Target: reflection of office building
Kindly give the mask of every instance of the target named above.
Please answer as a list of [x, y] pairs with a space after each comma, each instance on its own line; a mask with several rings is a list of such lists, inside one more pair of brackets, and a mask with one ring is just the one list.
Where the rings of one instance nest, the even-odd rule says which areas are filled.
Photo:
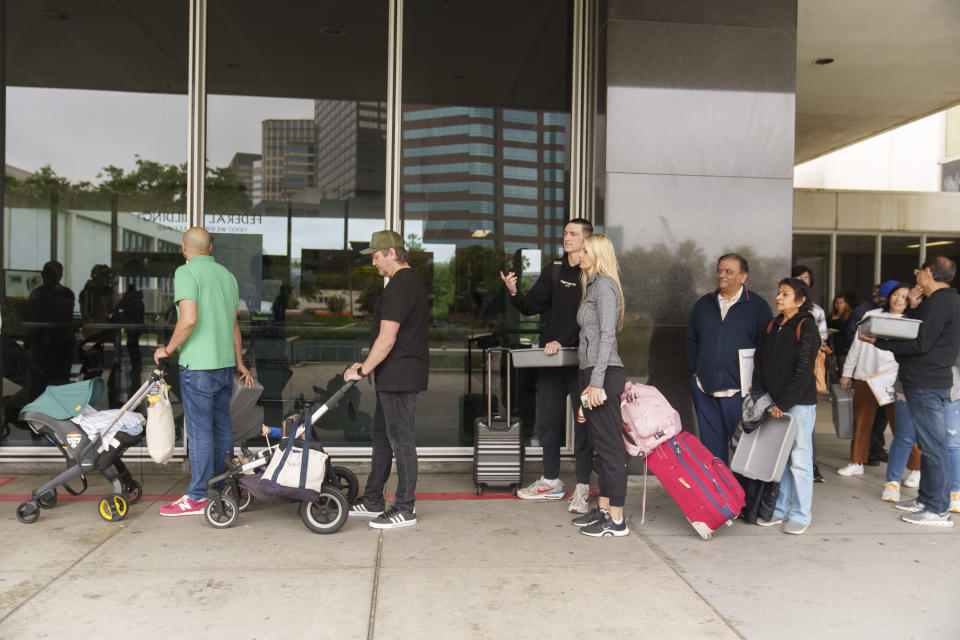
[[316, 165], [316, 185], [326, 198], [347, 199], [355, 197], [357, 192], [369, 191], [382, 192], [384, 188], [386, 113], [386, 104], [382, 102], [331, 100], [314, 100], [317, 160]]
[[297, 192], [314, 185], [315, 175], [314, 122], [310, 120], [265, 120], [262, 124], [262, 200], [283, 200], [292, 198]]
[[252, 173], [252, 177], [251, 181], [252, 187], [250, 192], [252, 204], [256, 205], [263, 200], [263, 161], [261, 156], [259, 159], [253, 161], [251, 169]]
[[563, 113], [533, 110], [465, 107], [407, 108], [404, 112], [402, 189], [405, 213], [409, 218], [424, 218], [424, 242], [454, 244], [458, 247], [480, 244], [512, 251], [522, 247], [545, 247], [550, 253], [559, 249], [565, 212], [564, 205], [567, 115]]
[[254, 188], [254, 163], [261, 160], [261, 156], [257, 154], [247, 153], [235, 153], [229, 165], [228, 165], [235, 175], [242, 189], [249, 197], [253, 198]]

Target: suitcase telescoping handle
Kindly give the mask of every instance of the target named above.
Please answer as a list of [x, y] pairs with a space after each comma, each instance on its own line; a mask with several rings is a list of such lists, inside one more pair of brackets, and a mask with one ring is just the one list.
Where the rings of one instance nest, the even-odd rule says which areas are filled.
[[503, 363], [503, 354], [506, 353], [506, 363], [501, 365], [506, 369], [506, 413], [505, 417], [508, 428], [511, 420], [511, 375], [512, 355], [509, 349], [501, 347], [491, 347], [486, 350], [487, 362], [487, 419], [492, 425], [492, 397], [493, 393], [492, 378], [492, 358], [494, 351], [501, 355], [501, 363]]

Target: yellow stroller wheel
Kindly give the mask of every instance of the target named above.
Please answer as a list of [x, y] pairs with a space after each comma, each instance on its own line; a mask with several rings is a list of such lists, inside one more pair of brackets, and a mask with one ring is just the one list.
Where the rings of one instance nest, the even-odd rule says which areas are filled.
[[127, 515], [128, 507], [127, 500], [122, 496], [115, 493], [105, 495], [99, 502], [98, 510], [101, 517], [110, 522], [122, 520]]

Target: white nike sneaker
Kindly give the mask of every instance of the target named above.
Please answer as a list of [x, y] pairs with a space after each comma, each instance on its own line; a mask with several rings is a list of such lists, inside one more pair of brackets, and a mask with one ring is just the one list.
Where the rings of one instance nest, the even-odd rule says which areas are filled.
[[559, 500], [563, 498], [565, 494], [562, 481], [558, 479], [550, 481], [541, 476], [539, 479], [527, 487], [522, 488], [517, 491], [517, 496], [522, 499], [529, 500]]

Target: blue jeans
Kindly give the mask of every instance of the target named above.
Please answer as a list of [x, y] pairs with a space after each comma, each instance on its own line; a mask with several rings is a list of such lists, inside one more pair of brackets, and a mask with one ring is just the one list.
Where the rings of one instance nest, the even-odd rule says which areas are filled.
[[950, 465], [950, 488], [951, 492], [960, 492], [960, 400], [948, 404], [946, 414], [946, 432], [947, 452]]
[[233, 451], [233, 436], [229, 408], [233, 385], [233, 367], [213, 370], [194, 370], [179, 366], [181, 398], [184, 410], [184, 421], [187, 438], [189, 460], [191, 472], [191, 481], [187, 493], [191, 499], [196, 501], [206, 498], [206, 485], [211, 477], [224, 472], [225, 468], [224, 456]]
[[797, 422], [798, 428], [796, 439], [792, 447], [787, 467], [780, 481], [780, 490], [773, 516], [776, 519], [788, 519], [808, 526], [812, 520], [813, 470], [813, 433], [816, 416], [816, 405], [795, 405], [787, 412]]
[[946, 415], [949, 402], [950, 389], [930, 389], [904, 386], [904, 393], [917, 436], [918, 443], [922, 452], [920, 485], [917, 499], [923, 504], [926, 510], [938, 514], [946, 512], [949, 506], [950, 480], [950, 462], [947, 452], [947, 440]]
[[411, 513], [415, 511], [415, 490], [418, 472], [418, 463], [414, 432], [414, 422], [417, 392], [378, 392], [376, 407], [371, 427], [372, 447], [371, 469], [365, 487], [363, 501], [371, 510], [382, 510], [386, 507], [383, 491], [391, 472], [392, 458], [396, 458], [398, 482], [394, 505], [399, 510]]
[[743, 397], [738, 393], [731, 397], [721, 398], [706, 394], [699, 389], [696, 378], [691, 378], [691, 393], [697, 416], [700, 440], [709, 451], [725, 463], [729, 463], [730, 447], [730, 439], [739, 423], [741, 416]]
[[895, 402], [895, 419], [896, 429], [889, 450], [885, 482], [900, 482], [905, 471], [907, 462], [913, 447], [916, 443], [916, 432], [907, 403], [897, 398]]

